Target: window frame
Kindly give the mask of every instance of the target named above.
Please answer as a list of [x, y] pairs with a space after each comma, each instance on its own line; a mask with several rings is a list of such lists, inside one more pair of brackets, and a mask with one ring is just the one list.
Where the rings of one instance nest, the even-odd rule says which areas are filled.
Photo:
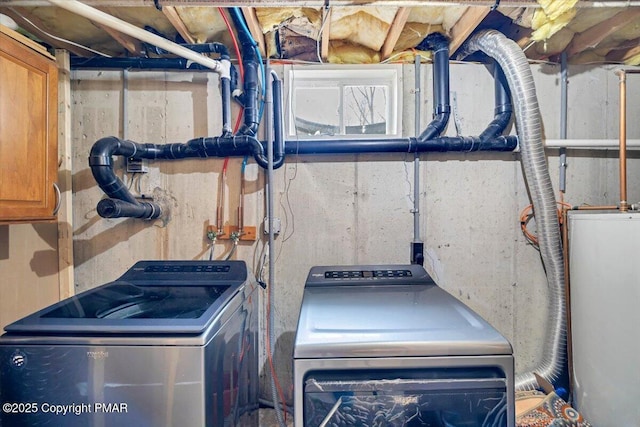
[[[302, 141], [313, 139], [384, 139], [402, 137], [402, 116], [400, 111], [402, 104], [402, 64], [372, 64], [370, 65], [324, 65], [320, 66], [312, 65], [289, 65], [285, 67], [285, 80], [287, 85], [286, 130], [287, 138], [294, 138]], [[296, 89], [305, 83], [311, 87], [330, 87], [335, 88], [337, 84], [340, 89], [339, 121], [340, 131], [345, 133], [334, 134], [308, 135], [300, 135], [296, 134], [295, 115]], [[351, 86], [383, 86], [388, 90], [386, 106], [386, 134], [346, 134], [346, 115], [344, 110], [345, 100], [345, 88]]]

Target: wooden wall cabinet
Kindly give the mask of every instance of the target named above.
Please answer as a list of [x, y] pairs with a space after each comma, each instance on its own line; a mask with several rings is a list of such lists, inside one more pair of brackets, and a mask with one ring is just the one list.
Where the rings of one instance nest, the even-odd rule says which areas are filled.
[[57, 139], [58, 105], [58, 70], [55, 60], [40, 46], [4, 27], [0, 29], [0, 223], [30, 222], [56, 220], [55, 211], [60, 195], [55, 184], [57, 179], [58, 159]]

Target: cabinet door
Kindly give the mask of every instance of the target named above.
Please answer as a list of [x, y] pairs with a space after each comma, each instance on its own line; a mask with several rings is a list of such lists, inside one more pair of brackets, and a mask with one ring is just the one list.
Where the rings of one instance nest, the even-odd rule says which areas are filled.
[[55, 62], [25, 46], [4, 34], [0, 33], [0, 222], [13, 222], [43, 220], [53, 220], [57, 196], [54, 187], [57, 176], [57, 70]]

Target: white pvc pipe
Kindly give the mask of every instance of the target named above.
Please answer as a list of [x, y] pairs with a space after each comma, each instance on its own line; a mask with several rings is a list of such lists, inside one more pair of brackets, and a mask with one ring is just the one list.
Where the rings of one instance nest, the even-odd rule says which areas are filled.
[[[545, 148], [559, 148], [582, 149], [619, 149], [619, 141], [615, 139], [548, 139], [545, 142]], [[627, 140], [627, 149], [640, 149], [640, 139], [634, 139], [630, 140]]]
[[230, 61], [227, 65], [220, 61], [205, 56], [154, 34], [113, 16], [75, 0], [47, 0], [51, 3], [93, 21], [140, 40], [154, 45], [160, 48], [206, 67], [217, 73], [222, 77], [230, 78]]

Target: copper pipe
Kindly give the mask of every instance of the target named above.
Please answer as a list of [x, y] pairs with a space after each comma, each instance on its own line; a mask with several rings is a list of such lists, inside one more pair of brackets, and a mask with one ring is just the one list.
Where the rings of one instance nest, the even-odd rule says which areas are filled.
[[223, 171], [222, 178], [220, 185], [220, 190], [219, 195], [220, 193], [219, 203], [217, 209], [217, 230], [220, 235], [224, 234], [224, 212], [225, 198], [226, 176], [226, 171]]
[[619, 209], [619, 207], [614, 205], [603, 206], [583, 205], [578, 205], [580, 206], [575, 206], [570, 209], [575, 210], [615, 210]]
[[[563, 252], [563, 256], [565, 280], [565, 299], [566, 318], [567, 332], [567, 355], [568, 365], [569, 385], [570, 389], [574, 385], [573, 376], [573, 361], [572, 334], [571, 311], [571, 294], [570, 279], [569, 256], [568, 218], [568, 209], [565, 205], [562, 210], [562, 219], [561, 232]], [[564, 197], [564, 192], [560, 194]]]
[[626, 70], [618, 70], [614, 73], [619, 76], [619, 80], [620, 98], [619, 102], [620, 106], [619, 129], [619, 162], [620, 184], [620, 211], [625, 213], [628, 209], [627, 194], [627, 182], [626, 163], [627, 163], [626, 142]]
[[240, 236], [244, 234], [244, 217], [245, 211], [244, 207], [245, 185], [244, 174], [241, 179], [240, 191], [240, 195], [238, 209], [238, 231]]

